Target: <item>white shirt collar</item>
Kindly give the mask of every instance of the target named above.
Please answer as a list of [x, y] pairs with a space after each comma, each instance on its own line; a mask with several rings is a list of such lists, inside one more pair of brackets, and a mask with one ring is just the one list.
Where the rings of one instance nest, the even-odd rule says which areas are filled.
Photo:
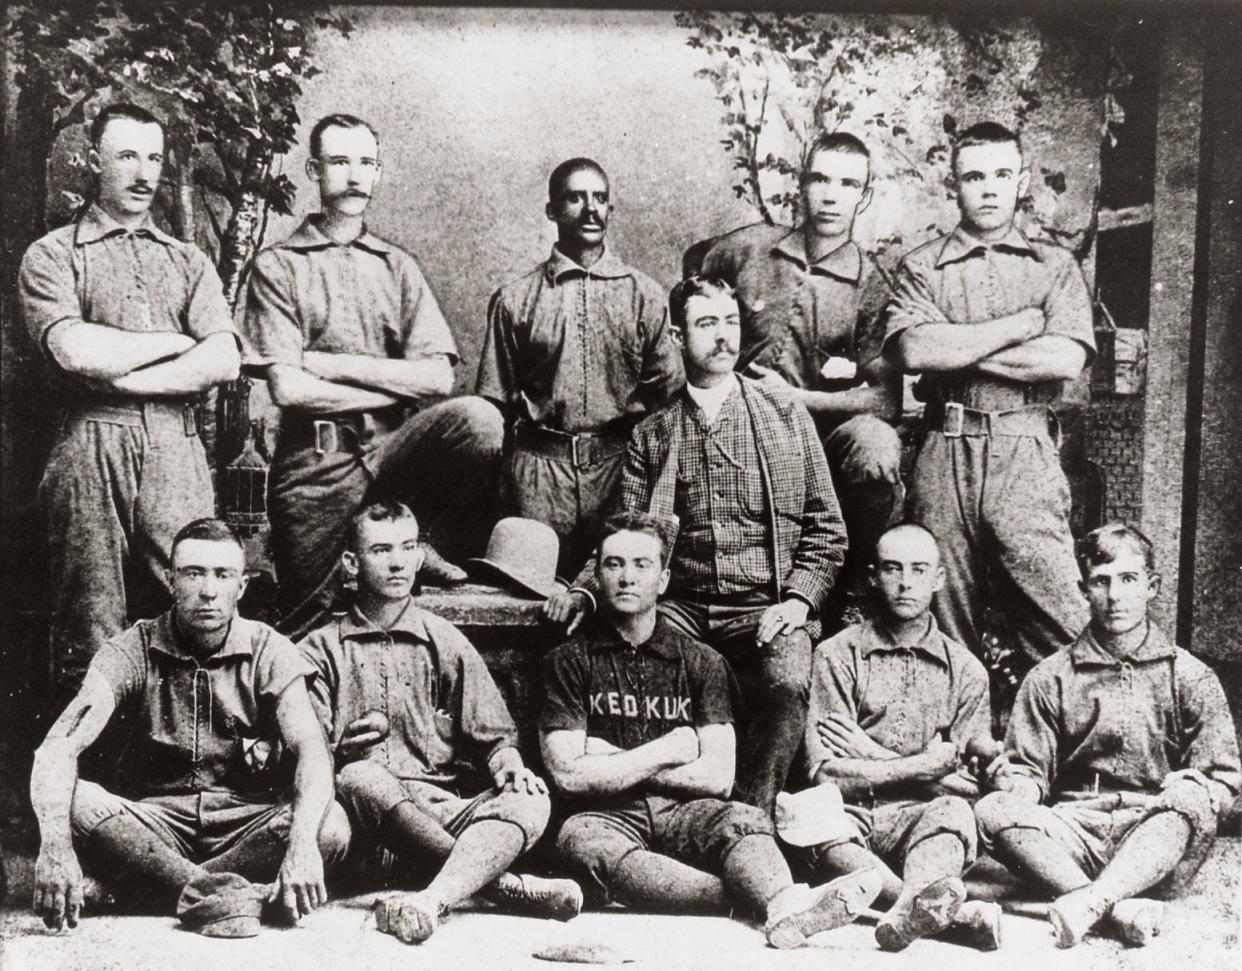
[[711, 388], [701, 388], [687, 382], [686, 387], [687, 393], [703, 413], [709, 426], [714, 423], [723, 405], [737, 384], [736, 375], [730, 374], [728, 379]]

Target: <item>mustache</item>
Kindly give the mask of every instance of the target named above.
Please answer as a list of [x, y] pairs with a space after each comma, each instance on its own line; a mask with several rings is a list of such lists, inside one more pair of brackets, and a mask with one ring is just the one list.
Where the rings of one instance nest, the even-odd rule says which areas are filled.
[[351, 198], [371, 199], [371, 194], [358, 189], [347, 189], [329, 196], [331, 200]]

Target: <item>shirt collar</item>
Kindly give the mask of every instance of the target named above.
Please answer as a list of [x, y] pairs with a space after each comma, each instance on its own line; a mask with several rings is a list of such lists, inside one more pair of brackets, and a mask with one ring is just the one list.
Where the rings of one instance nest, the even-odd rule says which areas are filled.
[[[306, 217], [298, 228], [280, 245], [285, 248], [303, 251], [310, 251], [340, 245], [323, 233], [319, 226], [320, 214], [311, 214]], [[382, 257], [387, 257], [393, 248], [383, 240], [369, 232], [364, 225], [362, 233], [349, 243], [344, 245], [357, 247]]]
[[1089, 666], [1119, 667], [1123, 662], [1132, 663], [1142, 663], [1175, 656], [1176, 649], [1161, 629], [1149, 620], [1147, 636], [1131, 655], [1119, 658], [1100, 645], [1089, 626], [1084, 629], [1070, 650], [1072, 661], [1076, 667]]
[[[80, 246], [90, 244], [114, 235], [120, 235], [132, 232], [106, 213], [97, 203], [92, 203], [78, 221], [75, 230], [75, 245]], [[174, 245], [179, 241], [157, 228], [148, 212], [139, 226], [132, 230], [133, 234], [152, 239], [164, 245]]]
[[852, 238], [813, 264], [807, 254], [803, 227], [796, 227], [784, 236], [772, 247], [772, 251], [792, 260], [804, 269], [813, 272], [819, 272], [850, 283], [858, 283], [862, 270], [862, 257], [860, 249]]
[[245, 630], [246, 622], [239, 616], [235, 615], [231, 623], [225, 640], [220, 649], [205, 658], [185, 650], [182, 646], [175, 625], [175, 609], [170, 609], [158, 618], [148, 644], [149, 649], [158, 651], [173, 658], [201, 663], [218, 660], [232, 656], [253, 656], [253, 648], [249, 632]]
[[355, 602], [344, 615], [340, 628], [340, 634], [342, 641], [350, 637], [363, 637], [381, 635], [403, 634], [422, 642], [429, 644], [430, 640], [421, 610], [410, 599], [405, 609], [392, 625], [386, 630], [378, 627], [363, 612]]
[[935, 265], [938, 269], [949, 263], [955, 262], [984, 254], [989, 248], [1001, 252], [1029, 256], [1038, 261], [1043, 260], [1025, 235], [1016, 225], [1012, 225], [1006, 235], [998, 240], [986, 242], [971, 235], [960, 223], [945, 240]]
[[[598, 616], [593, 618], [587, 634], [589, 651], [593, 654], [627, 650], [632, 646], [621, 637], [613, 627]], [[677, 657], [676, 647], [668, 638], [669, 630], [662, 616], [657, 616], [656, 625], [651, 636], [648, 640], [637, 646], [642, 649], [668, 660], [673, 660]]]
[[545, 265], [545, 271], [548, 281], [555, 284], [567, 275], [576, 274], [605, 279], [615, 279], [631, 276], [633, 271], [606, 247], [601, 257], [589, 268], [584, 268], [564, 253], [554, 244], [550, 256]]
[[861, 654], [864, 659], [876, 652], [893, 652], [907, 649], [916, 651], [947, 667], [949, 662], [947, 649], [934, 617], [928, 612], [926, 629], [915, 640], [898, 642], [883, 624], [869, 620], [863, 622], [859, 640]]
[[730, 373], [726, 380], [711, 388], [701, 388], [693, 385], [688, 382], [684, 385], [685, 393], [710, 424], [717, 418], [738, 385], [738, 381], [735, 373]]

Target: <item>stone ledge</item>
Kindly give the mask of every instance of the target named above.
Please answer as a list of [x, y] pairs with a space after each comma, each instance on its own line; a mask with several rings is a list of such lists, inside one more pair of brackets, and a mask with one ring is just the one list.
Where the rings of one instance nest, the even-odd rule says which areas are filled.
[[458, 626], [469, 628], [533, 628], [542, 626], [544, 622], [541, 610], [542, 601], [534, 598], [523, 598], [495, 587], [473, 583], [467, 583], [448, 587], [424, 587], [415, 599], [415, 604]]

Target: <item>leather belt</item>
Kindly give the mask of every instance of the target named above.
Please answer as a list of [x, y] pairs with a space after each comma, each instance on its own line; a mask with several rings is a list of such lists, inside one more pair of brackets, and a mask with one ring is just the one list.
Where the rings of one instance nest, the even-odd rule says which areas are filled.
[[527, 421], [521, 421], [516, 424], [514, 432], [514, 445], [518, 450], [566, 461], [579, 469], [597, 464], [624, 451], [629, 438], [628, 432], [614, 431], [568, 433], [546, 428]]
[[329, 415], [315, 415], [287, 410], [282, 416], [279, 437], [281, 451], [313, 448], [317, 455], [340, 452], [361, 453], [364, 446], [376, 436], [399, 426], [406, 416], [403, 407], [374, 411]]
[[168, 420], [179, 422], [186, 437], [192, 437], [201, 433], [204, 423], [204, 405], [202, 400], [152, 399], [148, 400], [116, 398], [81, 401], [70, 403], [64, 411], [65, 421], [91, 421], [134, 426], [142, 426], [152, 421]]
[[924, 426], [927, 431], [936, 431], [949, 438], [968, 436], [1008, 436], [1015, 437], [1049, 434], [1053, 415], [1048, 405], [1031, 405], [1016, 409], [997, 411], [984, 411], [970, 408], [956, 402], [932, 403], [927, 404], [924, 415]]

